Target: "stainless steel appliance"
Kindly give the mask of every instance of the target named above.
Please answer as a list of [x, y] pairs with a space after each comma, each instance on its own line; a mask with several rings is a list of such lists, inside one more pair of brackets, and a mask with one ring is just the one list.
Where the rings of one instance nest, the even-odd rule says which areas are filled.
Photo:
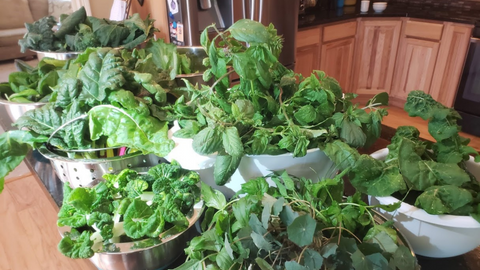
[[460, 124], [462, 127], [462, 131], [472, 134], [476, 136], [480, 136], [480, 37], [474, 37], [471, 38], [470, 45], [464, 67], [456, 97], [454, 107], [460, 114], [462, 117]]
[[293, 68], [295, 63], [295, 37], [298, 26], [299, 0], [167, 0], [167, 7], [170, 35], [170, 41], [180, 46], [196, 46], [200, 45], [200, 35], [203, 30], [207, 26], [215, 23], [219, 29], [226, 29], [239, 19], [246, 18], [258, 21], [265, 25], [273, 24], [277, 30], [278, 34], [283, 36], [284, 40], [283, 49], [279, 61], [289, 68]]

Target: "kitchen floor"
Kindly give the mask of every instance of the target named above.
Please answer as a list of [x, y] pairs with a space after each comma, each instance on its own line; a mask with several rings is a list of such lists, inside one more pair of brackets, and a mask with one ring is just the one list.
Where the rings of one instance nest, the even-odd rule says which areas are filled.
[[[97, 269], [87, 260], [74, 260], [63, 256], [57, 249], [57, 245], [61, 238], [56, 227], [56, 221], [58, 208], [46, 190], [30, 171], [23, 161], [15, 170], [6, 177], [5, 187], [0, 196], [0, 222], [2, 226], [0, 233], [0, 270], [47, 270], [54, 269], [77, 270], [92, 270]], [[8, 75], [16, 70], [13, 61], [2, 61], [0, 65], [0, 82], [8, 81]], [[37, 59], [26, 61], [33, 66], [37, 64]], [[0, 125], [0, 133], [5, 132]]]
[[[14, 62], [13, 60], [9, 61], [1, 61], [0, 64], [0, 82], [6, 82], [8, 81], [8, 77], [10, 73], [17, 71], [15, 67]], [[22, 162], [19, 166], [6, 177], [6, 180], [17, 179], [17, 178], [31, 174], [30, 171], [24, 162]], [[25, 60], [28, 64], [32, 66], [36, 66], [38, 62], [36, 58], [28, 60]], [[0, 134], [5, 132], [2, 126], [0, 126]]]

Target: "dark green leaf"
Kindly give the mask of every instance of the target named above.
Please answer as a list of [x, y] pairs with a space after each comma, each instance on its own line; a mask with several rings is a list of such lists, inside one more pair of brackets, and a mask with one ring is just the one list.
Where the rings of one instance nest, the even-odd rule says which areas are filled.
[[227, 154], [233, 156], [242, 156], [244, 151], [243, 146], [236, 127], [227, 127], [223, 133], [222, 136], [223, 146]]
[[215, 162], [214, 169], [214, 179], [216, 184], [221, 186], [228, 182], [230, 178], [236, 170], [238, 167], [242, 158], [240, 155], [240, 157], [227, 155], [217, 155]]
[[285, 262], [285, 269], [288, 270], [309, 270], [309, 268], [301, 265], [295, 261], [289, 261]]
[[195, 151], [200, 154], [205, 155], [211, 154], [219, 151], [222, 145], [222, 136], [217, 130], [210, 127], [206, 127], [194, 136], [192, 146]]
[[302, 247], [308, 245], [312, 243], [315, 232], [316, 224], [315, 220], [311, 218], [309, 214], [305, 214], [296, 218], [287, 228], [288, 236], [289, 240], [293, 242]]

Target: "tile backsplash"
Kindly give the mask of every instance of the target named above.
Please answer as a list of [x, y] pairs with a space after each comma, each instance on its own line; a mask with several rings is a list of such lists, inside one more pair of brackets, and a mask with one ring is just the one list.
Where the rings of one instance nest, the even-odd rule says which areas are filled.
[[388, 2], [392, 4], [396, 3], [407, 4], [414, 6], [430, 6], [436, 8], [451, 8], [469, 10], [480, 10], [480, 0], [467, 0], [463, 1], [453, 0], [389, 0]]

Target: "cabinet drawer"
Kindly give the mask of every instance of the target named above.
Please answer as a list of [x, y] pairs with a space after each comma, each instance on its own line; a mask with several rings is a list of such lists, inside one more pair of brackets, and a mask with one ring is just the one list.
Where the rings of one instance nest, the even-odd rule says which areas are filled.
[[304, 30], [300, 30], [297, 32], [296, 41], [296, 46], [297, 48], [311, 45], [315, 45], [320, 43], [320, 29], [318, 26], [317, 28], [313, 28]]
[[414, 37], [422, 39], [437, 40], [437, 41], [441, 39], [443, 28], [443, 24], [425, 22], [415, 21], [410, 21], [410, 20], [406, 22], [405, 36], [410, 37]]
[[324, 27], [323, 38], [323, 42], [326, 42], [344, 38], [351, 37], [355, 36], [357, 27], [357, 22], [355, 21], [351, 21], [353, 22], [342, 23]]

